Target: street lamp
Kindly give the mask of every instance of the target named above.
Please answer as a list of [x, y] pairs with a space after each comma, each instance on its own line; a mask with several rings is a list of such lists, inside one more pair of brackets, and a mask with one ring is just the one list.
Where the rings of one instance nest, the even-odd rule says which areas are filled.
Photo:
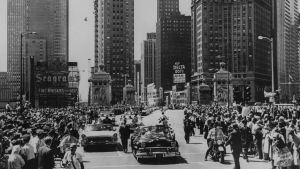
[[20, 52], [20, 56], [21, 54], [20, 59], [20, 106], [22, 112], [22, 101], [23, 97], [22, 99], [23, 91], [23, 38], [25, 35], [34, 34], [38, 34], [35, 32], [22, 32], [20, 36], [20, 46], [21, 44]]
[[273, 49], [273, 38], [270, 38], [262, 36], [258, 36], [258, 39], [261, 40], [266, 40], [270, 42], [271, 48], [271, 65], [272, 69], [271, 67], [272, 73], [272, 92], [276, 91], [275, 90], [274, 81], [274, 64]]

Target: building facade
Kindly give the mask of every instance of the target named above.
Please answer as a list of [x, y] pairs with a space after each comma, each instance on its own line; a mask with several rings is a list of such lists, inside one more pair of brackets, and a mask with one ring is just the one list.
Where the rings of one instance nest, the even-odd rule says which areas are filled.
[[[179, 11], [179, 0], [158, 0], [158, 12], [156, 28], [157, 37], [156, 44], [156, 53], [157, 57], [156, 61], [155, 82], [158, 87], [162, 87], [164, 91], [165, 90], [171, 90], [174, 84], [184, 86], [185, 83], [190, 81], [190, 76], [191, 72], [190, 68], [191, 62], [191, 22], [191, 17], [189, 16], [181, 15]], [[180, 72], [174, 72], [174, 66], [178, 65], [178, 64], [183, 66], [186, 68]]]
[[139, 104], [140, 104], [141, 88], [142, 83], [141, 80], [141, 60], [135, 60], [134, 63], [134, 86], [136, 98], [136, 103]]
[[[54, 1], [50, 0], [41, 1], [37, 0], [29, 0], [25, 1], [21, 0], [8, 0], [8, 17], [7, 21], [8, 29], [7, 27], [8, 53], [8, 65], [9, 83], [11, 87], [11, 93], [10, 100], [16, 100], [20, 92], [21, 81], [20, 77], [21, 67], [21, 52], [23, 54], [23, 77], [26, 77], [27, 68], [28, 68], [27, 61], [30, 57], [33, 59], [34, 67], [39, 67], [39, 70], [34, 70], [36, 74], [41, 74], [45, 72], [52, 73], [57, 75], [60, 72], [67, 72], [68, 68], [67, 64], [68, 60], [68, 13], [69, 1], [67, 0]], [[61, 97], [65, 98], [65, 94], [55, 94], [43, 93], [40, 98], [39, 91], [37, 97], [39, 101], [43, 102], [44, 106], [48, 106], [48, 103], [53, 102]], [[65, 90], [55, 85], [53, 86], [48, 84], [45, 86], [37, 85], [39, 88], [34, 89], [40, 91]], [[21, 34], [23, 35], [22, 44], [21, 43]], [[22, 84], [26, 86], [27, 82]], [[24, 49], [21, 51], [21, 46]], [[36, 34], [29, 34], [33, 32]]]
[[156, 50], [156, 33], [147, 33], [147, 40], [144, 41], [141, 46], [142, 50], [141, 57], [141, 74], [142, 92], [141, 90], [142, 100], [144, 102], [146, 102], [147, 98], [147, 85], [153, 83], [155, 83], [155, 70]]
[[192, 67], [192, 70], [200, 74], [211, 84], [213, 74], [219, 70], [219, 66], [222, 61], [226, 63], [225, 69], [232, 73], [232, 78], [231, 82], [236, 89], [243, 91], [245, 86], [251, 86], [251, 101], [264, 101], [263, 91], [265, 87], [271, 86], [271, 46], [269, 42], [258, 39], [258, 36], [272, 37], [272, 0], [253, 0], [249, 1], [243, 0], [230, 0], [226, 1], [220, 0], [211, 1], [207, 0], [193, 0], [192, 3], [192, 43], [192, 64], [196, 62]]
[[294, 84], [299, 82], [299, 48], [298, 50], [299, 42], [299, 36], [298, 32], [299, 32], [298, 28], [299, 24], [299, 0], [291, 0], [289, 1], [275, 1], [275, 21], [276, 33], [273, 38], [276, 46], [275, 47], [277, 55], [277, 58], [275, 62], [273, 62], [277, 64], [277, 85], [280, 90], [280, 94], [281, 102], [291, 103], [292, 99], [293, 99], [293, 95], [298, 95], [299, 88], [299, 84]]
[[11, 101], [7, 98], [9, 98], [10, 90], [10, 86], [9, 88], [8, 81], [7, 72], [0, 72], [0, 102], [4, 102], [3, 103]]
[[96, 0], [94, 5], [95, 9], [95, 67], [96, 71], [102, 67], [105, 72], [109, 73], [112, 79], [112, 102], [113, 104], [122, 102], [122, 98], [123, 88], [126, 83], [125, 80], [130, 80], [132, 84], [134, 77], [134, 0], [124, 0], [120, 1], [114, 0]]

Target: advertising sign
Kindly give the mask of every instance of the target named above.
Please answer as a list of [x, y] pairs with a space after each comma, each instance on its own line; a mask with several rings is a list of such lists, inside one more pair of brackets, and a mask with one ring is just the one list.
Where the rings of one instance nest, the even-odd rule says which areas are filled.
[[73, 94], [77, 94], [78, 90], [77, 88], [41, 88], [39, 89], [38, 90], [39, 94], [42, 95], [58, 95]]
[[36, 83], [40, 85], [41, 86], [57, 86], [55, 87], [62, 86], [67, 86], [68, 84], [68, 80], [69, 72], [65, 71], [62, 71], [58, 72], [37, 72], [36, 75]]
[[182, 83], [186, 83], [186, 80], [185, 67], [186, 69], [185, 65], [184, 65], [179, 62], [175, 62], [175, 64], [173, 66], [174, 73], [173, 76], [173, 83], [177, 84]]
[[174, 79], [173, 83], [185, 83], [186, 81], [186, 74], [173, 74], [173, 79]]

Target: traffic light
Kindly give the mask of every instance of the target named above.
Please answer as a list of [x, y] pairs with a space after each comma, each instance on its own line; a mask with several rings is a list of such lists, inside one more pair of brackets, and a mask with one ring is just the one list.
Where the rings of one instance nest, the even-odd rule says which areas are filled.
[[251, 99], [251, 87], [249, 86], [248, 85], [245, 89], [245, 95], [244, 96], [245, 102], [249, 102]]

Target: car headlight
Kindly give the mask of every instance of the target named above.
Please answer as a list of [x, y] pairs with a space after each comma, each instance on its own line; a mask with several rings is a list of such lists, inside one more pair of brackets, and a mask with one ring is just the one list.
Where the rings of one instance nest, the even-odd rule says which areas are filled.
[[146, 143], [144, 142], [141, 143], [141, 148], [145, 148], [146, 147]]
[[171, 146], [173, 147], [176, 147], [176, 142], [171, 142]]
[[86, 139], [86, 135], [82, 134], [81, 136], [84, 141]]
[[117, 138], [117, 133], [113, 134], [113, 137], [116, 138]]

